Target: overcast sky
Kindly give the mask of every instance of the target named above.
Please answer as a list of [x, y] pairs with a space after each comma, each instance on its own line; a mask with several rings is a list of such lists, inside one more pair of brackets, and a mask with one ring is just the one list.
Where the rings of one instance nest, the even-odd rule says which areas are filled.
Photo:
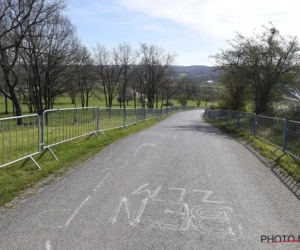
[[116, 47], [119, 43], [128, 42], [134, 48], [138, 48], [140, 42], [157, 45], [166, 51], [177, 54], [176, 65], [204, 65], [211, 66], [215, 62], [208, 57], [217, 53], [222, 49], [228, 48], [226, 41], [234, 38], [236, 30], [245, 35], [249, 35], [262, 30], [262, 25], [266, 25], [270, 22], [284, 35], [300, 36], [300, 2], [296, 0], [69, 0], [67, 15], [71, 18], [72, 23], [77, 27], [77, 32], [83, 44], [89, 47], [95, 46], [97, 42], [109, 48]]

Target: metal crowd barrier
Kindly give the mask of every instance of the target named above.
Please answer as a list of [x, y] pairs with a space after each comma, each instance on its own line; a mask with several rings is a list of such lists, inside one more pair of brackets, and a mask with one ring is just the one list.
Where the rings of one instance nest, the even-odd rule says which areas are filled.
[[153, 117], [154, 109], [152, 108], [148, 108], [147, 110], [146, 108], [145, 120], [149, 120], [154, 118]]
[[284, 119], [272, 117], [261, 116], [254, 113], [250, 113], [228, 110], [223, 110], [211, 111], [205, 108], [205, 115], [210, 119], [216, 121], [220, 121], [232, 126], [234, 126], [240, 129], [245, 130], [253, 134], [258, 138], [281, 150], [286, 154], [288, 154], [294, 158], [300, 160], [300, 122], [292, 121], [287, 121]]
[[94, 134], [97, 136], [99, 129], [99, 122], [98, 107], [85, 107], [83, 108], [74, 108], [60, 109], [44, 110], [42, 117], [42, 138], [41, 142], [42, 150], [49, 150], [53, 156], [57, 159], [50, 147], [81, 137], [88, 135]]
[[124, 128], [125, 124], [125, 109], [107, 108], [100, 108], [100, 115], [99, 119], [100, 123], [100, 131], [104, 131], [119, 128]]
[[285, 119], [276, 118], [257, 115], [256, 118], [256, 136], [262, 140], [274, 146], [283, 150], [284, 150], [285, 130], [286, 123]]
[[134, 125], [132, 124], [137, 124], [138, 120], [137, 122], [137, 111], [138, 110], [129, 108], [127, 109], [126, 107], [125, 112], [125, 117], [126, 115], [125, 122], [125, 126]]
[[221, 110], [220, 112], [219, 110], [218, 116], [218, 120], [225, 123], [228, 123], [227, 115], [228, 111], [226, 110]]
[[286, 141], [286, 152], [295, 158], [297, 158], [299, 161], [300, 159], [300, 122], [292, 121], [287, 121]]
[[211, 111], [206, 109], [205, 112], [206, 116], [210, 119], [215, 121], [219, 121], [239, 128], [243, 130], [245, 130], [251, 133], [255, 134], [255, 120], [256, 114], [254, 113], [241, 112], [237, 111], [225, 110], [217, 110]]
[[253, 134], [257, 133], [256, 132], [255, 129], [256, 115], [255, 113], [241, 112], [239, 112], [239, 114], [238, 127], [243, 130], [247, 131]]
[[227, 124], [235, 127], [239, 127], [239, 123], [238, 125], [239, 119], [239, 112], [237, 111], [227, 111]]
[[157, 118], [162, 117], [162, 109], [155, 109], [155, 118]]
[[137, 114], [137, 120], [138, 122], [143, 121], [146, 119], [146, 109], [144, 108], [139, 108], [136, 110]]
[[40, 168], [36, 161], [32, 157], [40, 152], [39, 141], [40, 143], [40, 119], [38, 115], [24, 115], [26, 116], [21, 116], [5, 118], [0, 118], [0, 137], [1, 141], [0, 150], [0, 168], [25, 159], [29, 160], [30, 158], [38, 168]]
[[151, 119], [154, 119], [159, 117], [159, 113], [157, 111], [160, 109], [152, 109], [151, 114]]
[[93, 134], [98, 137], [98, 133], [102, 133], [105, 137], [103, 131], [119, 128], [123, 128], [128, 125], [136, 124], [140, 121], [157, 118], [175, 111], [195, 109], [192, 106], [188, 107], [168, 107], [161, 109], [146, 109], [142, 108], [136, 109], [126, 109], [104, 108], [93, 107], [73, 108], [45, 110], [40, 118], [37, 114], [5, 118], [0, 118], [0, 168], [24, 159], [31, 160], [40, 168], [38, 164], [33, 158], [33, 156], [42, 152], [41, 156], [48, 151], [57, 159], [51, 147], [68, 141]]

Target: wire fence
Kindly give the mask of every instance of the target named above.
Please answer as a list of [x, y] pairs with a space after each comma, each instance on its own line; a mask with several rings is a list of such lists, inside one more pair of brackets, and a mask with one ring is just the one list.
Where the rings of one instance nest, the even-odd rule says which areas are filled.
[[235, 127], [249, 132], [254, 135], [258, 138], [282, 150], [284, 154], [288, 154], [297, 159], [300, 160], [300, 122], [292, 121], [291, 120], [287, 121], [284, 119], [279, 118], [256, 115], [255, 113], [250, 113], [228, 110], [221, 110], [211, 111], [205, 108], [205, 115], [211, 120], [223, 122], [227, 124]]
[[256, 132], [255, 130], [256, 128], [255, 124], [256, 120], [256, 114], [254, 113], [243, 112], [239, 112], [238, 121], [237, 120], [238, 126], [239, 128], [243, 130], [247, 131], [253, 134], [257, 133]]
[[82, 108], [53, 109], [44, 111], [41, 117], [37, 115], [32, 115], [4, 118], [0, 118], [0, 168], [16, 162], [27, 159], [31, 159], [37, 167], [41, 168], [32, 156], [42, 153], [41, 156], [48, 150], [57, 159], [51, 148], [59, 144], [85, 136], [97, 135], [101, 132], [104, 136], [104, 131], [120, 128], [135, 124], [139, 122], [161, 117], [176, 111], [181, 111], [195, 109], [195, 107], [171, 107], [160, 109], [147, 109], [143, 108], [133, 109], [126, 109], [90, 107]]
[[286, 151], [292, 156], [298, 159], [300, 159], [300, 122], [293, 121], [289, 121], [287, 122], [286, 141]]
[[146, 120], [146, 109], [144, 108], [140, 108], [136, 110], [137, 112], [137, 120], [138, 122]]
[[104, 131], [119, 128], [123, 128], [125, 125], [125, 109], [104, 108], [103, 108], [100, 108], [100, 115], [99, 119], [100, 123], [100, 131]]
[[98, 107], [86, 107], [84, 108], [76, 108], [60, 109], [44, 110], [42, 117], [42, 124], [41, 129], [42, 133], [41, 140], [41, 150], [49, 150], [53, 156], [57, 159], [50, 147], [91, 134], [96, 134], [99, 129], [98, 112]]
[[42, 150], [46, 148], [78, 138], [84, 136], [97, 132], [98, 121], [97, 120], [98, 115], [98, 111], [97, 107], [89, 107], [85, 108], [80, 108], [60, 109], [46, 110], [43, 112], [42, 119], [43, 126], [42, 127]]
[[40, 119], [38, 115], [29, 115], [25, 116], [22, 116], [6, 118], [0, 118], [0, 136], [1, 140], [0, 149], [0, 168], [24, 159], [31, 159], [39, 167], [32, 157], [40, 152], [39, 141], [40, 143]]
[[285, 133], [286, 123], [285, 119], [281, 119], [277, 118], [262, 116], [257, 115], [256, 118], [256, 136], [262, 140], [274, 146], [283, 150], [285, 150], [284, 143]]
[[125, 124], [127, 126], [135, 124], [137, 124], [138, 120], [137, 119], [137, 109], [129, 109], [131, 108], [127, 109], [126, 107], [125, 112], [125, 117], [126, 115]]

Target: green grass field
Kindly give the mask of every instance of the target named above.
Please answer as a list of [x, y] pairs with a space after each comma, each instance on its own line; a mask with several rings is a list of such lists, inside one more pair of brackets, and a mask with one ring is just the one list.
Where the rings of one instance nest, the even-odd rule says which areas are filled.
[[[72, 103], [70, 97], [65, 96], [61, 96], [61, 97], [56, 98], [54, 105], [54, 109], [72, 108], [76, 107]], [[0, 118], [9, 117], [13, 116], [13, 110], [12, 103], [9, 99], [8, 101], [8, 114], [5, 114], [5, 103], [4, 98], [1, 94], [0, 97]], [[89, 107], [95, 106], [100, 107], [106, 107], [106, 105], [103, 97], [101, 101], [94, 97], [91, 97], [89, 101]], [[22, 106], [23, 114], [29, 114], [29, 110], [27, 105], [23, 103]], [[195, 100], [189, 100], [187, 104], [189, 106], [197, 106], [197, 101]], [[116, 97], [113, 102], [113, 108], [119, 108], [120, 104], [118, 103]], [[134, 108], [134, 101], [129, 101], [128, 105], [125, 106], [128, 108]], [[180, 106], [180, 105], [177, 100], [169, 100], [176, 106]], [[80, 100], [78, 99], [77, 98], [76, 103], [77, 108], [80, 108]], [[137, 107], [137, 108], [141, 108], [142, 104], [138, 102], [136, 103]], [[159, 101], [158, 104], [158, 108], [161, 108], [161, 101]], [[201, 106], [205, 105], [205, 101], [201, 101]], [[153, 107], [156, 108], [156, 105]]]

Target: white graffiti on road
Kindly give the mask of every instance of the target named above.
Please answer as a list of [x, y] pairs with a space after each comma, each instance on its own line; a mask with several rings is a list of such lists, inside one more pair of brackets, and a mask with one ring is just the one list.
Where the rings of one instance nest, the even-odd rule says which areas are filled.
[[[197, 189], [189, 191], [183, 188], [165, 188], [166, 192], [176, 191], [179, 195], [176, 199], [173, 192], [172, 200], [157, 198], [163, 188], [159, 186], [151, 191], [148, 182], [133, 191], [131, 197], [121, 197], [112, 217], [110, 218], [110, 222], [115, 226], [119, 217], [127, 219], [130, 226], [138, 226], [142, 219], [144, 225], [151, 227], [159, 228], [164, 230], [185, 231], [190, 230], [216, 236], [225, 237], [243, 237], [240, 225], [236, 223], [231, 207], [223, 206], [225, 202], [221, 200], [215, 200], [211, 198], [215, 195], [212, 190], [199, 190]], [[198, 204], [194, 205], [190, 208], [187, 202], [184, 202], [186, 195], [192, 196], [198, 200]]]

